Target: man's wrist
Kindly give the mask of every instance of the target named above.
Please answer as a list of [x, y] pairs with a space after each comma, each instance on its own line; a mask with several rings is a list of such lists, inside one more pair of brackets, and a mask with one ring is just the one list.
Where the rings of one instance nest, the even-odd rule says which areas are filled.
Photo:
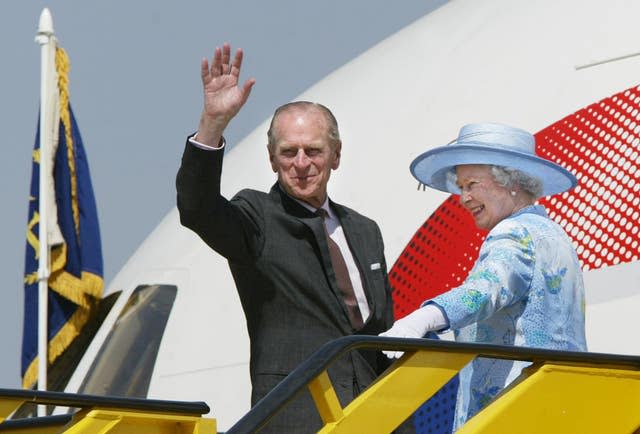
[[221, 136], [218, 142], [217, 146], [213, 146], [203, 143], [198, 140], [198, 133], [197, 133], [189, 137], [188, 141], [193, 145], [200, 149], [206, 150], [210, 151], [223, 149], [226, 143], [223, 136]]

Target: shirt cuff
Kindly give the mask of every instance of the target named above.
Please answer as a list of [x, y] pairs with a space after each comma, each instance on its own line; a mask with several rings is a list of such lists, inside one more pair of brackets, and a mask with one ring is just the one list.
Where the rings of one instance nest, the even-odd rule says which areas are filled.
[[197, 133], [195, 134], [194, 134], [188, 138], [189, 143], [190, 143], [196, 147], [203, 150], [210, 151], [220, 150], [224, 148], [226, 143], [224, 137], [221, 138], [219, 143], [217, 147], [210, 146], [197, 141], [194, 139]]

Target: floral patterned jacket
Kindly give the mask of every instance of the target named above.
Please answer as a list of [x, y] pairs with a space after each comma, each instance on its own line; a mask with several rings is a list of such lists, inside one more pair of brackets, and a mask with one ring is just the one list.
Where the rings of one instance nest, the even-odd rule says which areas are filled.
[[[558, 350], [586, 351], [584, 290], [581, 269], [576, 253], [568, 236], [560, 226], [548, 218], [543, 206], [529, 206], [503, 220], [492, 229], [481, 247], [478, 260], [463, 284], [424, 303], [434, 303], [441, 307], [457, 341], [543, 348]], [[457, 428], [480, 410], [517, 376], [528, 363], [484, 358], [477, 358], [461, 371], [455, 424]]]

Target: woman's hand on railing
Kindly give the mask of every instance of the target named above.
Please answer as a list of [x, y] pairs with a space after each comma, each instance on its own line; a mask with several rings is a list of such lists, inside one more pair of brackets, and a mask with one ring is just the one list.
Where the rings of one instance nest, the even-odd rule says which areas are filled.
[[[379, 334], [379, 336], [386, 337], [411, 338], [421, 338], [431, 331], [439, 331], [443, 329], [447, 326], [447, 322], [441, 310], [433, 304], [427, 304], [399, 320], [395, 322], [389, 330]], [[403, 355], [403, 351], [395, 351], [390, 350], [382, 352], [389, 358], [398, 358]]]

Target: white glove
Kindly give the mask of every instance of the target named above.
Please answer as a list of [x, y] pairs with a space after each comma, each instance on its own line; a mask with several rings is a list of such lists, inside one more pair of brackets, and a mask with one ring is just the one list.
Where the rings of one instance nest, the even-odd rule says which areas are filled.
[[[415, 338], [421, 338], [430, 331], [439, 331], [446, 327], [447, 323], [441, 310], [432, 303], [418, 309], [401, 319], [395, 322], [389, 330], [379, 334], [379, 336], [390, 337]], [[403, 351], [382, 351], [389, 358], [398, 358], [403, 355]]]

